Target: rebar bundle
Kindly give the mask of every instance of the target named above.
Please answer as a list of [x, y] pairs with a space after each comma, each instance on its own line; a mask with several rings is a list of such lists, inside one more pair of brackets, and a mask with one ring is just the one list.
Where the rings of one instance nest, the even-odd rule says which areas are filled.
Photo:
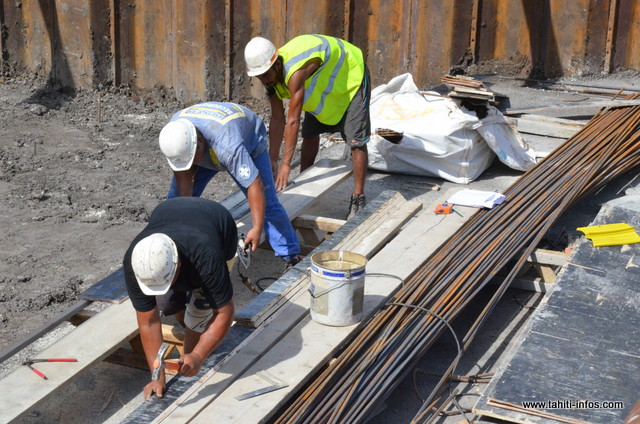
[[[508, 265], [513, 267], [463, 339], [458, 358], [471, 342], [482, 324], [524, 263], [556, 220], [575, 201], [640, 164], [640, 107], [635, 106], [601, 111], [579, 132], [526, 173], [504, 192], [506, 199], [504, 203], [490, 210], [480, 210], [434, 254], [429, 258], [384, 308], [367, 323], [358, 335], [327, 369], [308, 385], [304, 392], [298, 395], [281, 415], [272, 420], [276, 423], [362, 423], [400, 382], [449, 324], [496, 274]], [[435, 390], [415, 417], [413, 422], [425, 422]], [[455, 370], [455, 360], [448, 372]], [[445, 375], [440, 384], [449, 376]]]

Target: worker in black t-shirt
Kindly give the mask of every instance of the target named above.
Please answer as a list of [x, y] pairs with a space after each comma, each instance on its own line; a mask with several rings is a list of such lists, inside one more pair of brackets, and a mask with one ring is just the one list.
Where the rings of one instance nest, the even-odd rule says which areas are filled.
[[[160, 316], [174, 315], [185, 328], [184, 353], [180, 360], [181, 365], [180, 372], [183, 376], [196, 376], [205, 358], [221, 343], [229, 329], [234, 317], [233, 291], [226, 262], [235, 256], [237, 245], [237, 227], [230, 213], [218, 203], [197, 197], [177, 197], [163, 202], [151, 214], [148, 225], [135, 237], [125, 255], [123, 265], [128, 294], [135, 309], [142, 342], [147, 361], [152, 372], [156, 355], [163, 341]], [[165, 389], [164, 369], [159, 379], [146, 385], [144, 389], [145, 400], [155, 393], [158, 397], [162, 397]]]

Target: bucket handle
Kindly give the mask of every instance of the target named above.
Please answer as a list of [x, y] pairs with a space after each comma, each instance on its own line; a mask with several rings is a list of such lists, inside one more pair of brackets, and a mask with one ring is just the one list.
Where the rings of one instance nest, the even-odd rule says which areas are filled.
[[311, 296], [311, 297], [315, 299], [325, 295], [326, 294], [343, 286], [350, 283], [345, 281], [340, 284], [336, 285], [318, 293], [319, 294], [315, 294], [310, 290], [312, 289], [307, 289], [307, 290]]

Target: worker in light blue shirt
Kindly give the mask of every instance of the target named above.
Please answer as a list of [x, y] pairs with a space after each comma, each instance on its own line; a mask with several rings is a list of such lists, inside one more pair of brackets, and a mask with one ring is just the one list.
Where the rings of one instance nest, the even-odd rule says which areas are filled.
[[183, 109], [174, 114], [170, 121], [162, 130], [159, 137], [160, 147], [174, 173], [167, 198], [182, 196], [200, 196], [211, 179], [220, 171], [227, 171], [247, 197], [251, 212], [253, 226], [246, 235], [245, 244], [251, 244], [253, 250], [257, 249], [263, 229], [276, 255], [280, 257], [290, 266], [298, 262], [300, 250], [299, 243], [286, 211], [277, 198], [267, 146], [267, 135], [265, 126], [260, 117], [247, 108], [234, 103], [206, 102]]

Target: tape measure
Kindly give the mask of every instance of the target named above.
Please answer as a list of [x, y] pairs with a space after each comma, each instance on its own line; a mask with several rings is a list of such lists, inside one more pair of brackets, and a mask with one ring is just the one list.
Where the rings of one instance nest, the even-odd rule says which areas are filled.
[[438, 204], [435, 208], [435, 213], [438, 214], [451, 214], [453, 209], [452, 205], [448, 205], [446, 202], [442, 204]]

